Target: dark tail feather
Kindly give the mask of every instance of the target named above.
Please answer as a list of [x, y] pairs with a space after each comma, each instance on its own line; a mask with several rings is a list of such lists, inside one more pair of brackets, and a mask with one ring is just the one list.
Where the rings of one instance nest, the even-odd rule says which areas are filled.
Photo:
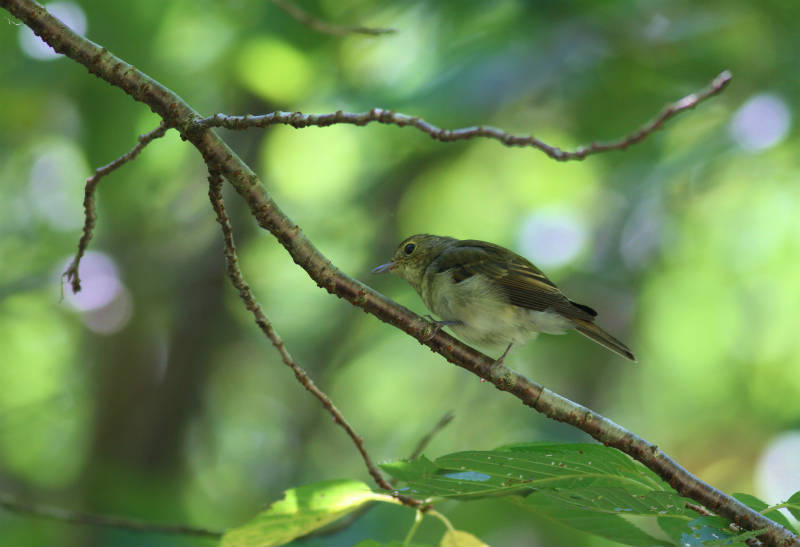
[[579, 319], [572, 319], [576, 326], [576, 330], [585, 336], [620, 355], [632, 361], [636, 362], [636, 358], [629, 348], [623, 343], [608, 333], [592, 322]]

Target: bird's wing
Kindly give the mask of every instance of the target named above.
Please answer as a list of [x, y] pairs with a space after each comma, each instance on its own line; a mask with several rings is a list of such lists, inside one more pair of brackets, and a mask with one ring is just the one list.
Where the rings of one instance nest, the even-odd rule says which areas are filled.
[[437, 259], [437, 273], [451, 271], [454, 281], [458, 283], [475, 275], [482, 275], [495, 281], [503, 289], [511, 304], [536, 311], [553, 310], [570, 319], [575, 318], [592, 321], [596, 313], [591, 308], [571, 302], [545, 274], [526, 259], [512, 252], [490, 243], [474, 240], [464, 240], [447, 249]]

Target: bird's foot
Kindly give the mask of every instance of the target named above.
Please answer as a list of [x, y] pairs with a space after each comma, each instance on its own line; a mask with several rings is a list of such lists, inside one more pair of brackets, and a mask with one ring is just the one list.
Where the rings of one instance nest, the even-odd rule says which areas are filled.
[[[493, 375], [495, 370], [503, 364], [505, 358], [509, 352], [513, 344], [514, 343], [510, 343], [501, 356], [493, 362], [490, 366], [490, 370]], [[480, 381], [482, 383], [486, 382], [486, 378], [481, 378]]]
[[510, 343], [501, 356], [496, 360], [494, 362], [491, 366], [492, 370], [503, 364], [505, 358], [513, 345], [513, 343]]
[[424, 340], [426, 342], [432, 339], [442, 328], [446, 326], [464, 324], [460, 321], [439, 321], [434, 319], [431, 315], [427, 314], [424, 317], [433, 323], [434, 327], [430, 334], [425, 337]]

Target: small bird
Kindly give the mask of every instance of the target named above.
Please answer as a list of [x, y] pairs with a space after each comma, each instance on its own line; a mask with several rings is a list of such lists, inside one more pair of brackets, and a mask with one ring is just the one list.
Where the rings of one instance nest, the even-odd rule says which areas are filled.
[[427, 234], [417, 234], [406, 239], [400, 244], [391, 261], [375, 268], [372, 273], [395, 272], [416, 290], [429, 310], [441, 318], [437, 323], [437, 330], [446, 326], [466, 342], [483, 346], [508, 346], [496, 363], [501, 363], [513, 345], [524, 343], [536, 337], [538, 333], [561, 334], [572, 329], [626, 358], [635, 361], [634, 355], [627, 346], [594, 323], [597, 312], [588, 306], [569, 300], [543, 272], [522, 256], [495, 244], [477, 240], [463, 240]]

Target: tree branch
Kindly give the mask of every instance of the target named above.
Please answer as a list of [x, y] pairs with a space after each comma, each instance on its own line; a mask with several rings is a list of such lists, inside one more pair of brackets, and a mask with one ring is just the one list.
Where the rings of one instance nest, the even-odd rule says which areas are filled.
[[224, 532], [182, 525], [168, 525], [156, 524], [139, 520], [114, 516], [70, 511], [50, 506], [24, 503], [2, 496], [0, 500], [0, 507], [12, 512], [50, 519], [69, 523], [118, 528], [131, 530], [139, 532], [145, 532], [169, 534], [190, 535], [219, 539]]
[[103, 48], [76, 34], [31, 0], [0, 0], [0, 5], [20, 19], [57, 51], [85, 66], [89, 71], [146, 104], [164, 119], [167, 127], [176, 127], [199, 151], [207, 164], [219, 170], [246, 201], [260, 226], [270, 231], [288, 251], [294, 260], [320, 286], [409, 334], [451, 362], [494, 384], [498, 389], [508, 392], [549, 418], [571, 424], [603, 443], [621, 450], [653, 470], [681, 494], [697, 501], [712, 511], [749, 530], [766, 530], [757, 537], [767, 544], [782, 547], [800, 544], [798, 538], [782, 526], [695, 477], [655, 446], [604, 417], [551, 391], [504, 366], [493, 366], [494, 360], [441, 331], [428, 340], [430, 325], [426, 320], [346, 275], [319, 252], [296, 224], [280, 210], [256, 175], [213, 131], [198, 126], [195, 122], [200, 117], [189, 105], [173, 92]]
[[79, 270], [80, 262], [93, 235], [93, 231], [97, 217], [95, 207], [95, 193], [97, 186], [102, 178], [138, 156], [141, 151], [152, 141], [163, 136], [168, 129], [162, 120], [157, 128], [145, 134], [139, 136], [137, 144], [129, 151], [110, 163], [95, 170], [94, 174], [87, 179], [85, 187], [84, 204], [85, 217], [82, 235], [79, 241], [77, 252], [72, 262], [62, 276], [71, 282], [73, 292], [78, 293], [81, 289]]
[[222, 127], [228, 129], [262, 128], [278, 124], [290, 125], [295, 128], [314, 126], [324, 127], [336, 124], [348, 124], [363, 126], [373, 122], [402, 127], [411, 126], [427, 134], [433, 139], [446, 142], [483, 137], [497, 140], [507, 146], [532, 147], [559, 161], [580, 160], [597, 153], [613, 150], [623, 150], [641, 141], [660, 128], [671, 118], [682, 112], [719, 93], [725, 88], [732, 78], [728, 70], [717, 75], [705, 89], [691, 94], [665, 106], [655, 118], [632, 133], [620, 139], [604, 143], [594, 143], [569, 151], [549, 145], [533, 136], [514, 135], [497, 128], [483, 125], [450, 130], [440, 128], [418, 117], [379, 108], [374, 108], [366, 112], [354, 113], [340, 111], [323, 114], [306, 114], [299, 112], [285, 112], [279, 111], [261, 115], [232, 116], [219, 114], [196, 121], [197, 128]]
[[[238, 259], [230, 221], [225, 208], [222, 196], [222, 176], [209, 165], [209, 197], [223, 233], [224, 251], [228, 275], [246, 307], [253, 315], [256, 323], [278, 352], [284, 364], [290, 368], [301, 385], [319, 400], [337, 424], [341, 426], [352, 440], [362, 457], [369, 473], [380, 487], [388, 491], [395, 491], [372, 460], [365, 448], [363, 438], [356, 433], [340, 411], [323, 391], [317, 387], [305, 370], [293, 359], [281, 338], [256, 300], [238, 265]], [[422, 502], [409, 497], [393, 493], [394, 496], [405, 504], [416, 508], [421, 506]]]
[[295, 4], [287, 0], [272, 0], [273, 3], [291, 17], [313, 30], [325, 34], [340, 36], [350, 34], [378, 35], [394, 33], [394, 29], [357, 26], [338, 25], [330, 23], [313, 16]]

